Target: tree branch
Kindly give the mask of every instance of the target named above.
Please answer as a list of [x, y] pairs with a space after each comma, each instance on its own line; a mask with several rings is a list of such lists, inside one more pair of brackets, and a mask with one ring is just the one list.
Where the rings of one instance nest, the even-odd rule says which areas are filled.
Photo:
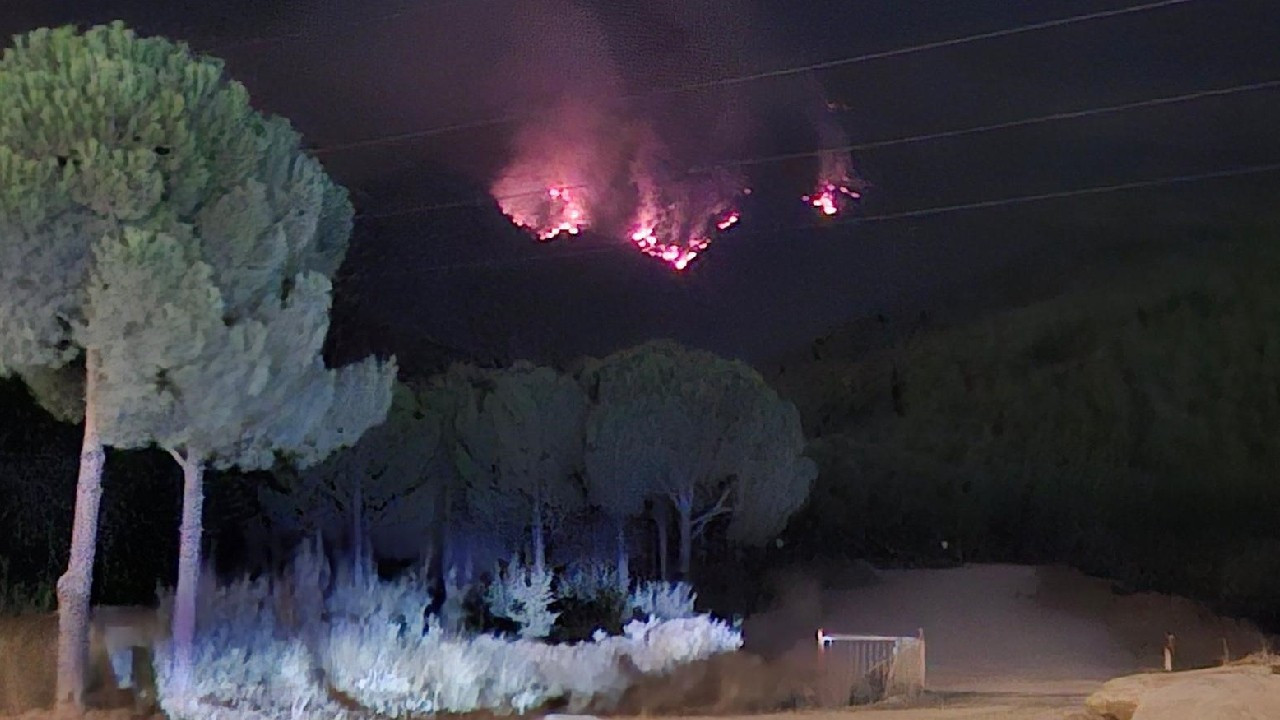
[[708, 523], [715, 518], [732, 512], [733, 508], [726, 504], [731, 493], [732, 487], [726, 487], [714, 505], [704, 512], [699, 515], [692, 523], [692, 529], [695, 537], [700, 535]]

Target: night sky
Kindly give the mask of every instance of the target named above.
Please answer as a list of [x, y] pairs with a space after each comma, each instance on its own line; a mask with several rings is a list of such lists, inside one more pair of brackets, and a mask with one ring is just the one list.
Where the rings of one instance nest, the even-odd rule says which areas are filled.
[[[688, 273], [678, 275], [611, 238], [589, 236], [541, 247], [518, 234], [492, 204], [361, 219], [338, 292], [337, 341], [353, 354], [372, 347], [423, 362], [436, 345], [466, 354], [553, 360], [614, 349], [660, 335], [763, 364], [786, 356], [832, 328], [867, 315], [1012, 304], [1062, 288], [1136, 244], [1153, 257], [1214, 240], [1224, 228], [1274, 220], [1279, 174], [903, 220], [820, 228], [797, 201], [814, 175], [814, 160], [752, 167], [753, 198], [739, 234], [726, 236]], [[604, 0], [226, 0], [215, 3], [180, 0], [5, 0], [0, 29], [6, 36], [44, 25], [124, 20], [143, 33], [176, 36], [224, 58], [263, 110], [288, 116], [316, 149], [514, 113], [533, 116], [554, 96], [635, 92], [897, 48], [1081, 13], [1138, 4], [1137, 0], [1073, 0], [1069, 2], [898, 0], [777, 1], [651, 0], [615, 4]], [[836, 117], [854, 143], [920, 134], [1280, 78], [1280, 4], [1267, 0], [1202, 0], [1167, 9], [709, 92], [667, 95], [639, 101], [666, 121], [672, 144], [722, 160], [815, 149], [821, 143], [804, 118], [816, 97], [846, 106]], [[1096, 118], [869, 151], [854, 156], [859, 171], [874, 184], [861, 212], [871, 215], [1280, 161], [1280, 91], [1269, 90]], [[514, 125], [499, 125], [324, 154], [328, 166], [366, 216], [484, 198], [488, 181], [505, 160]], [[736, 122], [715, 128], [698, 127], [704, 109], [732, 102]], [[616, 252], [579, 253], [613, 244]]]

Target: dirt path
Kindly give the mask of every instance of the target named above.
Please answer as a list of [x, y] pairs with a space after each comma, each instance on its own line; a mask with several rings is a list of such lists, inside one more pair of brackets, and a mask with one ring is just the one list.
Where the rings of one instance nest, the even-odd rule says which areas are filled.
[[[856, 708], [834, 711], [809, 711], [736, 717], [732, 720], [1071, 720], [1082, 717], [1083, 697], [1076, 695], [1035, 695], [982, 693], [978, 694], [948, 694], [925, 700], [912, 707], [892, 708]], [[724, 717], [683, 717], [679, 720], [730, 720]]]
[[1220, 657], [1224, 637], [1238, 653], [1253, 652], [1261, 637], [1248, 625], [1215, 617], [1185, 599], [1151, 595], [1115, 596], [1106, 583], [1065, 569], [1002, 565], [981, 565], [938, 570], [872, 571], [866, 568], [824, 568], [797, 570], [779, 579], [782, 599], [775, 609], [749, 618], [745, 628], [748, 649], [766, 656], [804, 658], [812, 655], [817, 627], [835, 633], [914, 636], [922, 628], [927, 641], [929, 699], [906, 709], [852, 709], [847, 711], [789, 714], [781, 717], [922, 720], [1050, 720], [1061, 720], [1083, 711], [1083, 700], [1107, 679], [1157, 667], [1166, 630], [1178, 634], [1181, 659], [1187, 667], [1213, 665]]

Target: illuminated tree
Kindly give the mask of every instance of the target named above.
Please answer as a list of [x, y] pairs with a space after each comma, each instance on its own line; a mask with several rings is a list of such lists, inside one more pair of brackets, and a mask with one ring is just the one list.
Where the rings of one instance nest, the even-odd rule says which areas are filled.
[[629, 575], [625, 530], [627, 521], [643, 512], [650, 480], [656, 473], [650, 438], [637, 431], [632, 414], [622, 411], [624, 406], [611, 405], [606, 407], [592, 406], [587, 415], [584, 455], [585, 478], [590, 502], [604, 511], [615, 522], [616, 542], [616, 566], [620, 582], [626, 583]]
[[757, 395], [757, 431], [750, 446], [746, 463], [737, 469], [733, 491], [732, 512], [727, 530], [730, 539], [738, 543], [758, 545], [773, 539], [783, 530], [791, 516], [805, 504], [817, 475], [817, 465], [804, 454], [807, 445], [797, 408], [770, 390]]
[[[800, 456], [803, 444], [795, 408], [778, 397], [755, 372], [743, 364], [661, 340], [614, 354], [584, 372], [584, 381], [595, 401], [591, 414], [588, 453], [595, 471], [591, 481], [597, 495], [619, 501], [623, 511], [635, 510], [637, 497], [654, 497], [670, 503], [678, 519], [680, 572], [689, 574], [693, 542], [714, 519], [729, 515], [731, 534], [741, 540], [759, 541], [772, 535], [804, 501], [815, 473], [812, 464]], [[624, 462], [638, 463], [634, 471], [622, 468]]]
[[583, 493], [574, 478], [581, 470], [586, 399], [576, 381], [551, 369], [518, 362], [510, 368], [478, 372], [471, 400], [461, 406], [455, 419], [458, 469], [466, 484], [468, 507], [498, 527], [514, 518], [527, 517], [534, 557], [533, 566], [538, 573], [545, 569], [546, 527], [583, 504]]
[[396, 528], [413, 528], [418, 531], [445, 522], [444, 498], [452, 471], [452, 451], [441, 443], [443, 418], [433, 406], [427, 404], [428, 394], [421, 388], [397, 382], [386, 421], [368, 431], [353, 447], [337, 452], [323, 462], [297, 472], [283, 469], [284, 488], [276, 489], [263, 484], [258, 491], [259, 500], [275, 525], [301, 537], [333, 531], [349, 522], [357, 556], [363, 555], [362, 539]]
[[[244, 87], [224, 77], [222, 64], [164, 39], [141, 39], [118, 23], [81, 33], [72, 27], [38, 30], [18, 38], [0, 61], [0, 368], [25, 377], [43, 404], [65, 416], [83, 414], [84, 428], [69, 565], [59, 582], [58, 704], [82, 704], [88, 614], [105, 444], [164, 446], [184, 469], [184, 505], [175, 641], [188, 645], [194, 625], [194, 574], [198, 565], [201, 474], [206, 463], [262, 468], [283, 450], [305, 464], [354, 439], [385, 412], [392, 365], [369, 361], [336, 371], [325, 370], [318, 353], [327, 329], [329, 280], [344, 258], [353, 213], [344, 191], [331, 183], [317, 162], [302, 154], [298, 136], [285, 121], [252, 111]], [[78, 388], [83, 403], [65, 401]], [[63, 382], [76, 370], [82, 379]]]
[[[201, 245], [215, 239], [191, 232], [178, 236], [125, 228], [120, 240], [106, 239], [97, 246], [80, 337], [84, 345], [99, 348], [99, 368], [95, 383], [100, 403], [99, 428], [104, 444], [125, 448], [155, 445], [166, 450], [182, 468], [184, 481], [178, 579], [174, 611], [175, 687], [185, 690], [195, 626], [195, 595], [200, 563], [204, 471], [207, 465], [255, 470], [271, 468], [280, 454], [301, 466], [313, 465], [340, 447], [354, 444], [369, 427], [385, 419], [396, 366], [372, 358], [333, 371], [325, 367], [321, 353], [328, 327], [330, 281], [320, 272], [300, 272], [287, 283], [282, 271], [275, 287], [266, 288], [255, 303], [235, 310], [225, 301], [213, 267], [201, 259]], [[237, 275], [228, 273], [222, 279], [235, 295]]]

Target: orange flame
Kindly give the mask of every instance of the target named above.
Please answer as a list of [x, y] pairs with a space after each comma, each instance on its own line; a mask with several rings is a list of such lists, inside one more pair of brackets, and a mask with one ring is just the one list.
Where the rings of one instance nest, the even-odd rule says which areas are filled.
[[586, 213], [584, 207], [570, 192], [570, 188], [560, 187], [552, 187], [547, 190], [548, 206], [546, 215], [550, 219], [540, 227], [521, 224], [537, 233], [539, 240], [548, 242], [563, 233], [570, 235], [578, 235], [585, 225]]
[[819, 185], [815, 194], [802, 196], [802, 200], [819, 210], [824, 216], [833, 216], [840, 213], [845, 202], [844, 198], [856, 200], [861, 198], [861, 193], [853, 189], [847, 184], [837, 184], [823, 180]]
[[820, 164], [819, 180], [813, 193], [802, 196], [802, 200], [820, 212], [823, 216], [830, 217], [840, 214], [848, 204], [861, 198], [860, 189], [863, 185], [862, 181], [854, 177], [851, 167], [853, 161], [847, 153], [829, 152], [821, 155]]

